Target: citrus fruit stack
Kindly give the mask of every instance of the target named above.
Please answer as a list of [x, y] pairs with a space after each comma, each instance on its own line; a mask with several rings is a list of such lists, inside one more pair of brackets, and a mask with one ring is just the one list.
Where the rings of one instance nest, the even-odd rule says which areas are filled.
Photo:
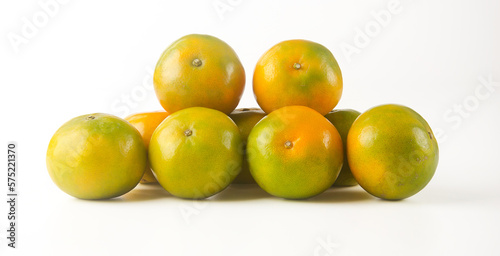
[[261, 109], [251, 108], [236, 109], [245, 87], [245, 71], [235, 51], [224, 42], [213, 36], [192, 34], [182, 37], [169, 46], [160, 57], [154, 73], [154, 87], [158, 100], [165, 111], [134, 114], [124, 119], [106, 114], [90, 114], [77, 117], [64, 124], [52, 137], [47, 152], [47, 168], [52, 179], [63, 191], [75, 197], [85, 199], [105, 199], [120, 196], [131, 190], [139, 183], [158, 183], [174, 196], [193, 199], [207, 198], [220, 192], [232, 183], [245, 184], [256, 183], [269, 194], [286, 199], [302, 199], [315, 196], [333, 186], [353, 186], [358, 184], [370, 194], [383, 199], [394, 200], [406, 198], [419, 192], [431, 179], [437, 167], [438, 149], [436, 140], [428, 124], [418, 113], [404, 106], [391, 104], [374, 107], [363, 113], [349, 109], [334, 109], [342, 96], [343, 82], [340, 68], [332, 53], [325, 46], [306, 40], [291, 40], [282, 42], [269, 49], [258, 61], [253, 76], [253, 92]]

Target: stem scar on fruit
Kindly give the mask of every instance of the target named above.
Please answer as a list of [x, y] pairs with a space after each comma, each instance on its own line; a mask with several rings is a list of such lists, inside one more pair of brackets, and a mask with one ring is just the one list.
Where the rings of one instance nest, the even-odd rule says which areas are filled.
[[293, 143], [291, 141], [287, 140], [284, 144], [285, 148], [287, 149], [291, 149], [293, 147]]
[[298, 63], [294, 63], [293, 66], [293, 68], [297, 70], [301, 68], [301, 64]]
[[192, 65], [196, 67], [198, 67], [202, 65], [202, 61], [200, 59], [196, 58], [192, 61]]
[[189, 129], [188, 129], [184, 131], [184, 135], [187, 137], [191, 136], [192, 135], [192, 131]]
[[95, 119], [95, 116], [91, 115], [86, 117], [87, 120], [91, 120]]

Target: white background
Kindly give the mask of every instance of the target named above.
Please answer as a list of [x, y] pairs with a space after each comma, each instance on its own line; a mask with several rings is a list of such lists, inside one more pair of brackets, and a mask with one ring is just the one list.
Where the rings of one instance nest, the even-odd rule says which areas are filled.
[[[17, 140], [19, 153], [19, 211], [18, 250], [9, 249], [3, 241], [0, 246], [0, 255], [367, 255], [500, 255], [500, 107], [500, 1], [403, 0], [394, 2], [398, 8], [388, 8], [389, 0], [293, 1], [242, 1], [238, 0], [178, 1], [68, 1], [46, 10], [40, 4], [50, 0], [35, 1], [2, 1], [0, 5], [0, 61], [1, 143], [6, 155], [6, 141]], [[49, 140], [58, 127], [73, 117], [94, 112], [107, 112], [123, 117], [131, 113], [161, 109], [152, 88], [151, 73], [162, 51], [176, 39], [190, 33], [212, 34], [229, 43], [238, 54], [246, 70], [247, 84], [239, 107], [257, 107], [251, 88], [253, 69], [259, 57], [271, 46], [283, 40], [301, 38], [318, 42], [329, 48], [336, 57], [344, 75], [344, 94], [337, 108], [351, 108], [363, 111], [373, 106], [386, 103], [399, 103], [413, 108], [428, 120], [440, 142], [440, 161], [435, 177], [424, 190], [409, 199], [397, 202], [387, 202], [371, 197], [360, 188], [334, 189], [307, 201], [289, 201], [271, 197], [257, 187], [232, 187], [206, 201], [191, 201], [174, 198], [157, 186], [140, 186], [122, 198], [106, 201], [85, 201], [72, 198], [61, 191], [51, 181], [45, 166], [45, 153]], [[1, 199], [0, 208], [1, 237], [4, 242], [7, 226], [7, 204]], [[377, 13], [392, 11], [390, 20], [377, 21]], [[6, 165], [2, 172], [0, 191], [6, 191]], [[35, 30], [23, 32], [28, 23], [34, 23]], [[370, 35], [363, 41], [358, 37], [366, 33]], [[18, 44], [10, 42], [16, 36]]]

